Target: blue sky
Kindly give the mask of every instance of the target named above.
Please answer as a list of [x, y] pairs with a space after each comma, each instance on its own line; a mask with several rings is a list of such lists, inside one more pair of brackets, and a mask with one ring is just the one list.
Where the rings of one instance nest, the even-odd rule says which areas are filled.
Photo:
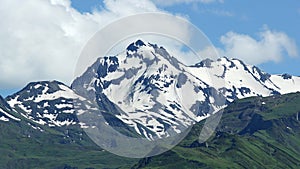
[[31, 81], [48, 80], [58, 80], [70, 85], [76, 62], [82, 48], [87, 41], [97, 30], [113, 21], [125, 16], [143, 12], [161, 11], [185, 17], [203, 31], [212, 42], [222, 55], [241, 59], [250, 64], [258, 65], [262, 70], [274, 74], [288, 73], [294, 75], [300, 76], [300, 1], [295, 0], [285, 1], [276, 1], [266, 0], [262, 1], [214, 0], [99, 0], [34, 0], [21, 2], [17, 0], [1, 0], [0, 5], [0, 24], [8, 27], [0, 27], [0, 69], [1, 73], [0, 80], [0, 95], [5, 96], [19, 90]]
[[[257, 40], [260, 40], [258, 33], [262, 30], [264, 26], [267, 26], [270, 30], [283, 32], [294, 40], [297, 46], [299, 55], [300, 37], [300, 2], [296, 0], [288, 1], [290, 2], [282, 1], [274, 1], [270, 0], [260, 1], [250, 1], [226, 0], [222, 2], [200, 3], [201, 2], [179, 3], [172, 5], [165, 5], [157, 4], [158, 8], [174, 14], [178, 14], [187, 15], [190, 21], [203, 31], [209, 38], [216, 47], [222, 48], [223, 46], [220, 41], [220, 37], [230, 31], [236, 32], [240, 34], [245, 34], [250, 36]], [[256, 64], [265, 71], [270, 73], [277, 74], [288, 73], [300, 76], [300, 70], [298, 65], [300, 65], [300, 57], [291, 57], [285, 52], [283, 52], [283, 58], [279, 61], [270, 61]], [[104, 6], [103, 2], [99, 0], [89, 0], [85, 1], [81, 0], [72, 0], [72, 6], [81, 12], [91, 12], [94, 8], [101, 10]], [[236, 56], [227, 56], [230, 57], [238, 57]]]

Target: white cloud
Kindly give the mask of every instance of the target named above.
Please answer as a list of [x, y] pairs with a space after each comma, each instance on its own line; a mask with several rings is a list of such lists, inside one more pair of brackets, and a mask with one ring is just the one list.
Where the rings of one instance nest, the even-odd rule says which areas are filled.
[[[67, 83], [71, 82], [76, 64], [81, 51], [88, 40], [99, 30], [110, 23], [122, 17], [138, 13], [160, 11], [151, 0], [105, 0], [103, 8], [99, 11], [95, 11], [91, 13], [82, 14], [71, 7], [70, 0], [32, 0], [28, 1], [8, 0], [0, 0], [0, 67], [0, 89], [21, 88], [30, 81], [55, 79]], [[259, 33], [259, 39], [255, 39], [247, 35], [230, 32], [220, 38], [225, 47], [222, 51], [226, 56], [241, 58], [247, 62], [256, 64], [268, 61], [279, 61], [286, 51], [291, 56], [298, 56], [297, 49], [294, 41], [282, 32], [272, 31], [266, 28], [265, 30]], [[165, 45], [168, 50], [175, 55], [186, 55], [177, 50], [178, 45], [170, 43], [166, 40]], [[204, 57], [208, 57], [214, 54], [211, 48], [198, 53]], [[190, 53], [188, 58], [191, 58], [194, 54]]]
[[156, 11], [158, 10], [155, 5], [151, 1], [145, 0], [104, 0], [104, 2], [106, 6], [106, 8], [110, 10], [110, 12], [112, 12], [119, 15], [120, 16], [124, 16], [136, 13], [152, 11]]
[[[84, 46], [95, 33], [105, 26], [123, 17], [139, 13], [160, 11], [152, 1], [148, 0], [104, 0], [104, 5], [100, 11], [96, 10], [91, 13], [80, 13], [71, 7], [71, 0], [32, 0], [28, 1], [8, 0], [1, 0], [0, 3], [0, 36], [0, 85], [1, 89], [21, 88], [30, 81], [49, 80], [58, 80], [68, 84], [72, 81], [78, 59]], [[187, 38], [191, 37], [189, 28], [185, 25], [175, 26], [171, 24], [172, 30], [181, 34]], [[178, 47], [174, 41], [160, 39], [160, 42], [170, 51], [176, 51]], [[134, 28], [125, 24], [119, 31], [127, 32]], [[116, 32], [112, 33], [108, 36], [114, 36]], [[156, 39], [148, 38], [151, 41]], [[149, 19], [147, 22], [152, 23]], [[164, 28], [168, 27], [164, 24]]]
[[264, 27], [263, 31], [259, 32], [258, 35], [259, 38], [257, 39], [245, 34], [240, 34], [233, 32], [229, 32], [221, 37], [221, 42], [224, 46], [224, 50], [220, 50], [223, 55], [230, 57], [238, 58], [250, 64], [258, 64], [270, 61], [279, 62], [284, 56], [286, 54], [291, 57], [297, 57], [298, 55], [297, 47], [295, 41], [288, 36], [288, 35], [283, 32], [273, 31], [266, 27]]
[[158, 11], [155, 5], [149, 0], [104, 0], [105, 6], [103, 10], [85, 14], [81, 14], [70, 6], [70, 0], [32, 0], [28, 1], [8, 0], [1, 0], [0, 3], [0, 68], [0, 86], [2, 89], [17, 88], [21, 87], [30, 81], [39, 80], [45, 80], [56, 79], [68, 83], [72, 80], [73, 73], [77, 59], [80, 54], [82, 48], [89, 38], [102, 27], [121, 17], [142, 12]]
[[164, 6], [170, 6], [183, 3], [185, 4], [194, 3], [200, 3], [207, 4], [216, 2], [220, 3], [224, 3], [224, 0], [153, 0], [153, 2], [159, 5]]

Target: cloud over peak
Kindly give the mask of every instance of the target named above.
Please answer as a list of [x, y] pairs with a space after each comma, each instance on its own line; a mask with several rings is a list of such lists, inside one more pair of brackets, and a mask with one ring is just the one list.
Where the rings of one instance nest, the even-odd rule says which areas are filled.
[[43, 80], [56, 79], [67, 83], [72, 80], [74, 68], [81, 50], [87, 41], [100, 29], [104, 26], [122, 17], [142, 12], [152, 12], [158, 10], [152, 2], [147, 0], [104, 0], [104, 10], [81, 14], [71, 6], [71, 0], [32, 0], [28, 1], [6, 0], [1, 0], [0, 3], [0, 61], [0, 70], [1, 74], [0, 79], [1, 88], [17, 88], [23, 86], [30, 81], [37, 80]]

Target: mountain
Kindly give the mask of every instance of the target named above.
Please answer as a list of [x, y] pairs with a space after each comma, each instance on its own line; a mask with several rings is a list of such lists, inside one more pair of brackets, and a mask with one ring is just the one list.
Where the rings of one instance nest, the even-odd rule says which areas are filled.
[[295, 94], [279, 95], [265, 98], [259, 97], [253, 97], [245, 99], [236, 100], [225, 109], [220, 123], [215, 133], [207, 142], [203, 143], [198, 142], [199, 137], [203, 124], [202, 122], [196, 124], [186, 138], [177, 146], [171, 150], [158, 156], [142, 159], [132, 168], [147, 169], [158, 168], [162, 169], [169, 168], [257, 168], [300, 168], [300, 123], [299, 119], [300, 111], [300, 93], [293, 93]]
[[99, 57], [80, 77], [76, 78], [70, 87], [58, 81], [46, 81], [30, 83], [20, 91], [4, 99], [0, 98], [0, 121], [17, 121], [23, 118], [29, 120], [29, 124], [35, 128], [35, 125], [47, 126], [55, 128], [63, 128], [69, 126], [79, 127], [83, 129], [93, 128], [88, 121], [78, 119], [87, 112], [101, 113], [104, 117], [107, 124], [124, 134], [136, 137], [142, 136], [152, 140], [159, 138], [175, 135], [184, 131], [190, 126], [208, 117], [235, 100], [255, 96], [263, 96], [278, 95], [293, 92], [300, 91], [300, 77], [292, 76], [287, 74], [279, 75], [271, 75], [254, 66], [248, 65], [237, 59], [229, 59], [225, 57], [216, 60], [206, 59], [194, 65], [185, 65], [169, 54], [165, 48], [138, 40], [127, 47], [125, 51], [115, 56]]
[[79, 94], [87, 98], [92, 97], [96, 100], [100, 108], [107, 112], [112, 112], [114, 116], [121, 120], [128, 125], [135, 128], [136, 132], [150, 139], [159, 138], [177, 134], [186, 129], [197, 120], [198, 121], [207, 117], [209, 113], [221, 108], [223, 104], [219, 95], [209, 94], [212, 89], [200, 79], [185, 70], [185, 66], [175, 58], [169, 55], [165, 49], [152, 44], [146, 44], [140, 40], [128, 46], [125, 52], [116, 56], [104, 57], [100, 58], [80, 77], [75, 80], [72, 85], [72, 89]]
[[83, 98], [76, 94], [67, 86], [60, 82], [56, 81], [44, 81], [40, 82], [34, 82], [30, 83], [24, 88], [20, 91], [6, 98], [8, 105], [12, 108], [18, 112], [24, 117], [28, 119], [37, 124], [46, 125], [52, 127], [56, 126], [58, 127], [63, 126], [74, 125], [78, 124], [84, 127], [84, 124], [80, 123], [77, 118], [76, 114], [74, 113], [74, 109], [73, 105], [74, 99], [79, 100], [79, 99], [83, 100]]
[[137, 133], [151, 140], [157, 138], [167, 137], [180, 133], [196, 122], [203, 120], [235, 100], [253, 96], [268, 96], [300, 91], [300, 77], [291, 76], [286, 74], [282, 75], [271, 75], [262, 71], [258, 68], [254, 66], [248, 65], [237, 59], [229, 59], [225, 57], [219, 59], [215, 61], [206, 59], [194, 65], [185, 65], [172, 56], [162, 47], [139, 40], [127, 46], [125, 51], [115, 56], [99, 57], [94, 64], [89, 67], [81, 76], [74, 80], [72, 88], [77, 94], [97, 102], [100, 109], [114, 119], [118, 119], [122, 122], [135, 129]]

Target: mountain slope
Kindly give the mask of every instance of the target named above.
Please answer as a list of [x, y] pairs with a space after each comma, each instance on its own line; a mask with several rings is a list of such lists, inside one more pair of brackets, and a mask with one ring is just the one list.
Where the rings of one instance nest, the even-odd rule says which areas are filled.
[[182, 168], [299, 168], [300, 164], [300, 123], [299, 119], [300, 109], [300, 93], [278, 96], [264, 98], [258, 97], [249, 98], [236, 101], [227, 107], [224, 112], [221, 122], [213, 137], [205, 143], [199, 144], [198, 137], [202, 127], [201, 123], [195, 125], [188, 136], [176, 147], [170, 151], [157, 156], [141, 160], [134, 168], [175, 168], [173, 167]]
[[12, 110], [10, 106], [7, 103], [2, 97], [1, 95], [0, 97], [0, 121], [4, 122], [13, 121], [20, 121], [20, 119], [16, 117], [12, 114], [9, 112]]

